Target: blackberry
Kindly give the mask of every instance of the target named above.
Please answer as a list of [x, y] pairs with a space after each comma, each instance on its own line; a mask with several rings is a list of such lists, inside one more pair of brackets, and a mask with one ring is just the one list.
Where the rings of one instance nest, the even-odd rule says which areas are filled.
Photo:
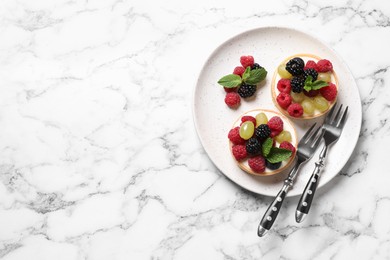
[[246, 144], [246, 150], [248, 154], [254, 155], [260, 153], [261, 149], [261, 145], [260, 141], [257, 138], [253, 137], [249, 139]]
[[288, 72], [294, 76], [297, 76], [302, 74], [304, 70], [304, 62], [301, 58], [297, 57], [296, 57], [287, 62], [286, 67], [285, 67]]
[[305, 81], [303, 77], [293, 77], [290, 82], [291, 87], [293, 92], [298, 93], [302, 92], [304, 85]]
[[270, 136], [271, 132], [271, 131], [268, 125], [266, 124], [260, 124], [255, 130], [255, 134], [257, 138], [264, 139], [268, 138]]
[[251, 70], [258, 69], [264, 68], [257, 63], [255, 63], [251, 66]]
[[244, 83], [242, 83], [242, 84], [239, 88], [237, 93], [243, 98], [247, 98], [253, 96], [255, 93], [257, 89], [256, 85], [251, 85]]
[[317, 80], [318, 74], [319, 73], [315, 70], [311, 68], [304, 70], [303, 75], [304, 79], [306, 80], [307, 77], [310, 76], [312, 77], [312, 80], [313, 82]]
[[271, 170], [275, 170], [279, 168], [280, 168], [282, 162], [274, 163], [272, 163], [267, 160], [266, 161], [266, 168], [270, 169]]

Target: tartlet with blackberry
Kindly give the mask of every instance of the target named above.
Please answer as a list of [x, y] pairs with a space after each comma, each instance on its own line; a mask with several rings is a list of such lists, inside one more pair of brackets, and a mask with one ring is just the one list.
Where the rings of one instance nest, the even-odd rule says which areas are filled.
[[274, 74], [271, 87], [272, 93], [272, 98], [274, 103], [283, 114], [292, 118], [303, 119], [310, 119], [318, 117], [328, 112], [335, 102], [337, 98], [338, 90], [338, 80], [331, 61], [309, 54], [299, 54], [290, 57], [281, 62]]
[[241, 169], [250, 174], [262, 176], [267, 176], [276, 174], [281, 172], [290, 166], [294, 159], [297, 142], [297, 135], [294, 127], [288, 118], [277, 112], [263, 109], [255, 109], [246, 112], [237, 119], [228, 133], [229, 145], [233, 158]]

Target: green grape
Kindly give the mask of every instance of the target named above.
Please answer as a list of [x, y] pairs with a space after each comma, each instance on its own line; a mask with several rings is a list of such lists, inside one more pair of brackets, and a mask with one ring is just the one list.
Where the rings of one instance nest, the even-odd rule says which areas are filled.
[[291, 142], [292, 139], [291, 134], [289, 131], [283, 130], [280, 134], [275, 137], [275, 139], [278, 143], [282, 143], [284, 141]]
[[306, 98], [308, 99], [304, 99], [301, 104], [305, 113], [308, 115], [313, 115], [315, 110], [315, 105], [314, 107], [313, 101], [310, 100], [312, 99]]
[[291, 96], [294, 102], [299, 103], [300, 103], [304, 100], [305, 96], [303, 93], [304, 92], [299, 93], [291, 92]]
[[239, 132], [240, 137], [244, 139], [245, 140], [247, 140], [253, 136], [254, 132], [254, 126], [253, 122], [249, 121], [245, 121], [241, 126]]
[[322, 112], [326, 111], [329, 107], [329, 103], [328, 102], [325, 98], [321, 96], [316, 96], [318, 97], [315, 97], [313, 101], [314, 105], [318, 110]]
[[317, 80], [321, 80], [327, 82], [331, 82], [331, 74], [329, 73], [318, 73], [318, 75]]
[[281, 64], [280, 66], [279, 64], [278, 70], [278, 74], [279, 74], [281, 78], [288, 79], [292, 78], [292, 75], [286, 70], [285, 66], [286, 66], [285, 64]]
[[267, 116], [262, 112], [260, 114], [259, 112], [256, 116], [256, 127], [260, 125], [261, 124], [267, 124], [268, 120]]

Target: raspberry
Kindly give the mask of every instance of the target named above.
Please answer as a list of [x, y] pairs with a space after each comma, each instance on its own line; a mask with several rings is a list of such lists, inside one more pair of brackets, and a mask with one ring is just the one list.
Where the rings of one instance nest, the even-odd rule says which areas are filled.
[[280, 92], [276, 99], [278, 104], [284, 109], [287, 109], [290, 104], [291, 104], [292, 100], [291, 96], [289, 94], [281, 92], [281, 94]]
[[254, 126], [256, 126], [256, 118], [255, 118], [252, 116], [243, 116], [241, 119], [241, 124], [247, 121], [249, 121], [253, 122]]
[[271, 131], [268, 125], [266, 124], [262, 124], [260, 125], [255, 129], [255, 133], [256, 137], [261, 139], [265, 139], [269, 137], [271, 133]]
[[[280, 131], [272, 130], [271, 131], [270, 137], [273, 138], [280, 134]], [[274, 147], [274, 144], [273, 145]]]
[[286, 68], [286, 70], [294, 76], [297, 76], [303, 73], [304, 66], [304, 62], [301, 58], [297, 57], [294, 58], [288, 61], [285, 68]]
[[228, 88], [229, 87], [224, 87], [224, 89], [226, 93], [235, 92], [237, 91], [238, 87]]
[[333, 66], [331, 62], [329, 60], [323, 59], [321, 61], [320, 59], [317, 63], [318, 72], [328, 72], [333, 70]]
[[250, 167], [254, 172], [259, 173], [263, 173], [265, 170], [266, 166], [265, 159], [261, 156], [255, 156], [257, 157], [253, 157], [248, 160], [248, 163]]
[[280, 167], [282, 163], [283, 162], [273, 163], [272, 163], [267, 160], [266, 161], [266, 168], [270, 169], [271, 170], [275, 170], [279, 168], [280, 168]]
[[227, 93], [225, 99], [225, 103], [231, 108], [239, 107], [237, 106], [240, 104], [240, 100], [241, 100], [239, 95], [235, 92], [229, 92], [231, 93]]
[[245, 140], [239, 135], [239, 131], [240, 127], [235, 127], [229, 131], [228, 136], [229, 140], [235, 145], [241, 145], [245, 144]]
[[321, 95], [326, 99], [329, 101], [334, 101], [337, 96], [337, 88], [335, 84], [331, 83], [329, 83], [329, 86], [321, 88], [320, 91]]
[[309, 69], [313, 69], [317, 71], [318, 71], [317, 63], [315, 61], [311, 60], [309, 60], [308, 62], [307, 60], [306, 66], [305, 64], [304, 70]]
[[269, 119], [268, 123], [267, 123], [272, 132], [273, 131], [280, 133], [282, 130], [283, 132], [283, 123], [282, 119], [278, 116], [273, 116], [273, 117]]
[[277, 89], [281, 92], [289, 94], [291, 91], [291, 87], [290, 80], [288, 79], [280, 79], [277, 84]]
[[254, 60], [253, 56], [249, 56], [250, 55], [246, 56], [242, 56], [240, 57], [240, 61], [241, 65], [245, 68], [249, 66], [252, 66], [254, 64]]
[[253, 96], [255, 93], [257, 89], [257, 86], [255, 85], [251, 85], [243, 83], [242, 84], [239, 88], [237, 93], [243, 98], [247, 98]]
[[290, 105], [287, 110], [290, 116], [297, 117], [301, 117], [303, 114], [303, 110], [302, 106], [298, 103], [294, 103]]
[[232, 151], [233, 155], [237, 161], [239, 161], [246, 158], [247, 157], [247, 153], [245, 145], [235, 145], [232, 147]]
[[286, 149], [292, 151], [294, 154], [295, 150], [295, 147], [290, 143], [286, 141], [283, 141], [279, 146], [279, 148]]
[[246, 144], [246, 150], [248, 154], [255, 155], [260, 153], [262, 148], [260, 141], [257, 138], [253, 137], [249, 139]]
[[236, 66], [233, 72], [233, 74], [235, 74], [241, 76], [243, 76], [241, 75], [245, 72], [245, 68], [241, 66]]
[[320, 92], [319, 90], [311, 90], [308, 92], [305, 90], [303, 90], [304, 95], [308, 96], [309, 97], [313, 97], [317, 96]]

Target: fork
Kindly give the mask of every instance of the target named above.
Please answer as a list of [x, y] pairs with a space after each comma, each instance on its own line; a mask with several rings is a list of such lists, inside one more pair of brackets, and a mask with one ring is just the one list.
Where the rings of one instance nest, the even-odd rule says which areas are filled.
[[266, 211], [259, 225], [258, 230], [258, 236], [261, 237], [265, 235], [269, 230], [272, 226], [275, 220], [278, 215], [282, 205], [287, 193], [292, 186], [296, 177], [298, 172], [301, 165], [312, 157], [320, 142], [322, 137], [321, 126], [315, 129], [316, 123], [314, 123], [301, 139], [298, 145], [296, 155], [297, 153], [297, 159], [295, 164], [293, 168], [290, 172], [285, 180], [283, 185], [281, 189], [271, 204]]
[[300, 199], [297, 207], [295, 216], [296, 222], [301, 223], [307, 215], [310, 209], [311, 205], [319, 180], [321, 171], [325, 166], [324, 162], [330, 145], [336, 142], [339, 138], [341, 134], [346, 121], [346, 118], [348, 110], [348, 105], [342, 113], [343, 104], [341, 104], [335, 116], [333, 118], [333, 114], [335, 110], [336, 103], [326, 117], [322, 128], [323, 130], [323, 137], [325, 144], [321, 151], [319, 156], [319, 160], [315, 164], [315, 168], [308, 182]]

